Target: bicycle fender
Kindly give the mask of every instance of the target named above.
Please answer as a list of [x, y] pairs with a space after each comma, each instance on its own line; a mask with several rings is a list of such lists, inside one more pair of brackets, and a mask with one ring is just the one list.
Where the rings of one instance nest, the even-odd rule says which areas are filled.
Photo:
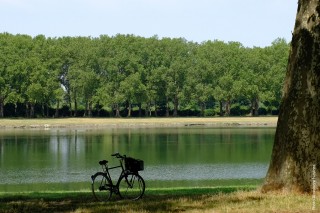
[[99, 175], [104, 175], [104, 173], [102, 172], [99, 172], [95, 173], [95, 174], [91, 176], [91, 180], [93, 184], [94, 179]]

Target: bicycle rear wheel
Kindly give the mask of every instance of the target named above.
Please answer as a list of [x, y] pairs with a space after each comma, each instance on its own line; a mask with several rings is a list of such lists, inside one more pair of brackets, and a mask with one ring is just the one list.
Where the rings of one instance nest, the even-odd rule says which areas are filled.
[[145, 183], [143, 179], [139, 174], [135, 173], [130, 173], [123, 175], [120, 180], [118, 187], [119, 187], [119, 193], [120, 197], [125, 199], [136, 200], [142, 197], [144, 193], [145, 189]]
[[112, 185], [110, 182], [103, 173], [96, 173], [96, 174], [92, 176], [92, 190], [93, 194], [97, 201], [107, 201], [111, 198], [112, 194]]

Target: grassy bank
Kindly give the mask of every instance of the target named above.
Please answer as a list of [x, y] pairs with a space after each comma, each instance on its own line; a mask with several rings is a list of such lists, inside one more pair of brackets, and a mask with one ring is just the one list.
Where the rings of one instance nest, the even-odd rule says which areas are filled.
[[191, 118], [69, 118], [47, 119], [0, 119], [0, 128], [4, 129], [13, 128], [106, 128], [129, 127], [160, 127], [183, 126], [205, 125], [208, 126], [276, 126], [277, 121], [277, 117], [207, 117], [203, 118], [197, 117], [193, 117]]
[[215, 188], [195, 188], [173, 189], [158, 189], [148, 190], [143, 198], [138, 201], [119, 200], [116, 196], [111, 202], [103, 203], [94, 201], [90, 192], [67, 192], [35, 193], [13, 194], [0, 194], [0, 212], [81, 212], [85, 213], [90, 212], [151, 212], [311, 212], [312, 208], [312, 195], [290, 194], [282, 193], [262, 194], [253, 187], [220, 187]]

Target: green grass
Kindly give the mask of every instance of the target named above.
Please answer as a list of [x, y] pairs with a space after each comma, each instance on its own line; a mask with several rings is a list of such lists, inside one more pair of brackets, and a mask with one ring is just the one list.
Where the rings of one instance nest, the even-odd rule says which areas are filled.
[[[311, 211], [312, 205], [312, 196], [303, 194], [274, 193], [266, 194], [260, 193], [255, 186], [238, 186], [234, 187], [216, 187], [194, 188], [158, 188], [148, 189], [142, 199], [137, 201], [120, 200], [116, 195], [108, 203], [96, 202], [93, 198], [91, 192], [39, 192], [17, 193], [0, 193], [0, 212], [81, 212], [85, 213], [90, 212], [126, 212], [220, 212], [306, 212]], [[320, 207], [318, 201], [316, 206]]]

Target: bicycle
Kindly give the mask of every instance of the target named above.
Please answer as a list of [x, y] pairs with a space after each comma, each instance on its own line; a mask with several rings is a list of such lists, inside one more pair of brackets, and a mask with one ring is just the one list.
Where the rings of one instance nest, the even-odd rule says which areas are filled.
[[[92, 190], [93, 194], [97, 201], [107, 201], [111, 198], [113, 193], [117, 194], [123, 199], [137, 200], [141, 198], [145, 191], [145, 183], [143, 178], [139, 175], [138, 171], [144, 170], [144, 161], [136, 159], [130, 157], [126, 157], [126, 155], [120, 155], [119, 153], [115, 153], [110, 156], [118, 158], [120, 162], [119, 166], [112, 167], [108, 168], [108, 161], [106, 160], [99, 161], [99, 163], [102, 167], [102, 172], [98, 172], [91, 176], [92, 182]], [[109, 171], [116, 168], [121, 168], [122, 170], [116, 184], [113, 184]]]

